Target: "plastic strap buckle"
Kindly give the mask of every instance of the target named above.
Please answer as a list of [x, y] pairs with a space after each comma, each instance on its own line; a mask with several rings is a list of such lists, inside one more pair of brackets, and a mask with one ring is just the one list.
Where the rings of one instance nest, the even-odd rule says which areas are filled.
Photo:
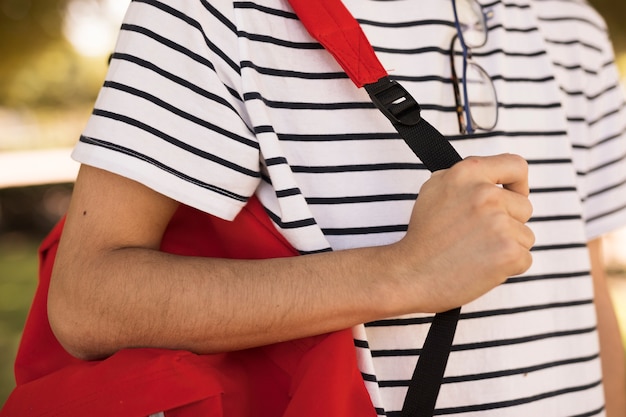
[[364, 86], [372, 101], [378, 108], [392, 123], [410, 126], [415, 125], [420, 122], [421, 118], [420, 114], [421, 110], [418, 102], [408, 93], [404, 87], [394, 80], [392, 80], [388, 77], [383, 77], [375, 83], [369, 84]]

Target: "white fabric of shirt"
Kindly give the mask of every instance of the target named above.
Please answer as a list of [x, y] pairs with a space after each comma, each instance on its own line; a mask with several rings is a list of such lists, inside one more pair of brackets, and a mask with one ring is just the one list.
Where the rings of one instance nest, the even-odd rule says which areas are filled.
[[[182, 202], [226, 219], [233, 219], [249, 197], [256, 193], [281, 232], [302, 254], [392, 243], [402, 238], [418, 191], [429, 174], [380, 112], [373, 107], [365, 91], [355, 87], [332, 58], [304, 29], [285, 0], [219, 1], [195, 0], [134, 0], [129, 8], [109, 71], [92, 116], [73, 154], [78, 161], [124, 175]], [[459, 136], [450, 72], [449, 45], [456, 32], [450, 0], [347, 0], [343, 2], [358, 19], [384, 66], [421, 104], [423, 117], [445, 134], [462, 156], [517, 153], [529, 160], [533, 217], [529, 223], [537, 237], [531, 269], [464, 307], [435, 413], [465, 416], [604, 416], [598, 342], [586, 241], [626, 224], [626, 110], [604, 22], [584, 1], [552, 0], [481, 1], [490, 14], [488, 43], [473, 50], [473, 58], [492, 77], [499, 101], [499, 122], [492, 131]], [[379, 415], [397, 416], [429, 324], [430, 315], [417, 314], [365, 324], [354, 329], [359, 364], [367, 387]]]

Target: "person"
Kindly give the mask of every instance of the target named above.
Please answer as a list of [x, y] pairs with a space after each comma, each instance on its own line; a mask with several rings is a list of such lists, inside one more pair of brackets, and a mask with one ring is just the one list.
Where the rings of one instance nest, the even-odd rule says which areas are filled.
[[[48, 312], [53, 331], [68, 352], [86, 361], [106, 357], [125, 348], [144, 347], [187, 350], [201, 354], [239, 350], [353, 327], [360, 372], [378, 415], [398, 415], [432, 313], [464, 306], [435, 413], [474, 416], [624, 416], [623, 352], [602, 271], [600, 236], [626, 223], [626, 110], [604, 22], [586, 2], [573, 0], [485, 2], [479, 7], [487, 18], [488, 35], [484, 45], [472, 47], [470, 61], [483, 69], [494, 85], [498, 116], [496, 125], [467, 134], [459, 131], [449, 56], [459, 56], [458, 36], [451, 1], [343, 1], [364, 29], [384, 67], [421, 103], [423, 117], [448, 137], [464, 159], [453, 167], [430, 175], [361, 90], [354, 87], [333, 58], [308, 35], [285, 1], [232, 2], [137, 0], [130, 5], [109, 70], [92, 115], [72, 155], [81, 164], [50, 287]], [[159, 250], [163, 233], [180, 203], [228, 220], [234, 219], [254, 194], [281, 233], [302, 256], [261, 260], [236, 260], [170, 255]]]

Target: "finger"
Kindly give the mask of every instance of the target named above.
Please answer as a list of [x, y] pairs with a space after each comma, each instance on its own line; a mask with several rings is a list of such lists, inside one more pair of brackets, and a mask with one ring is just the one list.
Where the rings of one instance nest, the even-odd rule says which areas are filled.
[[522, 274], [528, 270], [532, 266], [533, 260], [532, 255], [530, 251], [524, 251], [518, 258], [516, 263], [510, 266], [512, 267], [510, 271], [509, 276], [514, 276]]
[[508, 235], [512, 240], [508, 241], [512, 244], [502, 254], [501, 259], [504, 263], [508, 275], [517, 275], [526, 271], [532, 265], [532, 256], [531, 249], [535, 243], [535, 236], [531, 229], [524, 224], [517, 222], [513, 222], [508, 230]]
[[535, 236], [531, 229], [525, 225], [521, 224], [518, 233], [518, 242], [520, 246], [524, 249], [519, 256], [519, 260], [517, 264], [517, 270], [512, 272], [515, 275], [517, 275], [527, 271], [531, 267], [533, 259], [532, 256], [531, 249], [534, 245], [536, 240]]
[[525, 196], [513, 191], [506, 189], [502, 189], [504, 206], [509, 216], [522, 223], [526, 223], [531, 218], [533, 211], [533, 207], [529, 199]]
[[534, 232], [525, 224], [519, 223], [516, 234], [518, 243], [525, 249], [530, 250], [534, 246], [536, 239]]
[[510, 154], [500, 154], [500, 155], [481, 157], [470, 157], [463, 161], [469, 164], [474, 164], [477, 168], [481, 170], [487, 181], [495, 184], [499, 184], [503, 185], [505, 189], [515, 192], [524, 196], [528, 196], [529, 192], [528, 177], [528, 165], [526, 161], [518, 155]]

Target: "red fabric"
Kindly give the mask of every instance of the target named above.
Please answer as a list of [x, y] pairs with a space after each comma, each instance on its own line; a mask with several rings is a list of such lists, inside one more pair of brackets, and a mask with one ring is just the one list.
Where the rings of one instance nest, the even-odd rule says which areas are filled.
[[374, 51], [358, 23], [339, 0], [289, 0], [289, 2], [303, 24], [311, 35], [321, 43], [334, 57], [357, 87], [373, 83], [388, 74], [377, 58]]
[[[63, 225], [62, 220], [44, 241], [40, 249], [40, 282], [26, 325], [16, 361], [17, 386], [0, 412], [0, 417], [112, 417], [144, 417], [163, 410], [168, 417], [202, 417], [215, 416], [238, 417], [305, 417], [326, 414], [338, 417], [358, 416], [372, 417], [376, 415], [357, 366], [352, 336], [349, 330], [236, 352], [212, 355], [197, 355], [189, 352], [158, 349], [125, 349], [102, 361], [81, 361], [66, 353], [55, 338], [48, 323], [46, 310], [48, 286], [56, 249]], [[234, 222], [227, 222], [182, 205], [174, 216], [163, 238], [162, 250], [185, 255], [254, 259], [293, 256], [297, 253], [274, 228], [259, 202], [253, 197]]]

